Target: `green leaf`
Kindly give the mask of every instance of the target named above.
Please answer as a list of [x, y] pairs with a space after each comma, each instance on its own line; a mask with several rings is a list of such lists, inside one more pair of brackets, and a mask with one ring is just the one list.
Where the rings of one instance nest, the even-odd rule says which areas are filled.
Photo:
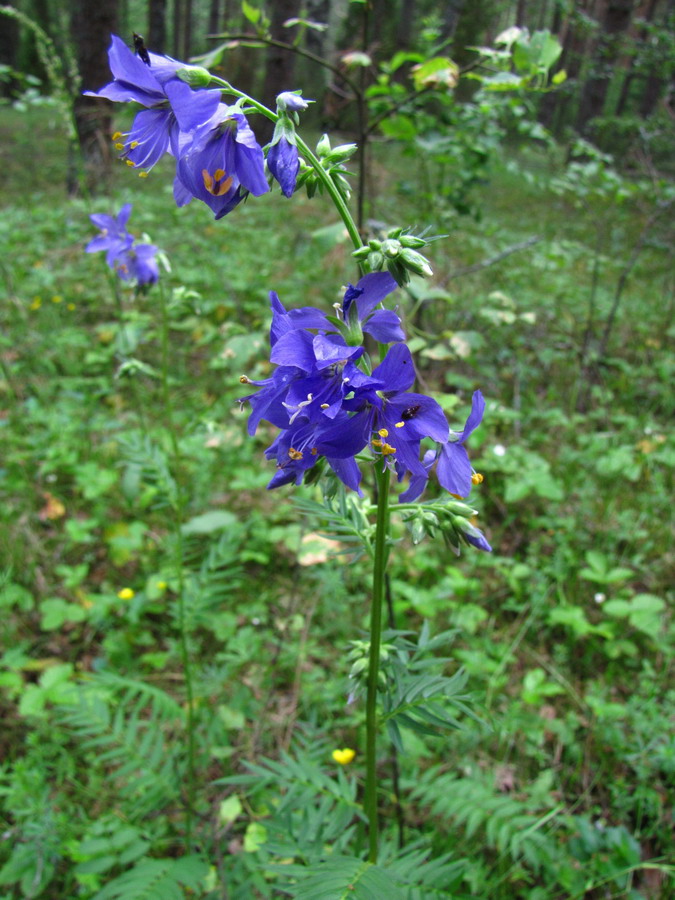
[[231, 824], [241, 813], [243, 808], [238, 796], [235, 794], [220, 803], [218, 816], [220, 821], [224, 824]]
[[252, 822], [247, 826], [244, 838], [244, 851], [248, 853], [255, 853], [264, 845], [267, 839], [267, 830], [264, 825], [257, 822]]
[[257, 24], [261, 16], [261, 10], [250, 4], [246, 0], [242, 0], [242, 12], [245, 18], [254, 25]]
[[214, 510], [193, 518], [183, 525], [181, 530], [185, 534], [209, 534], [215, 531], [230, 528], [237, 523], [237, 517], [231, 512], [224, 510]]
[[459, 76], [459, 67], [448, 57], [434, 57], [413, 68], [413, 80], [416, 91], [421, 91], [427, 88], [443, 88], [451, 91], [457, 84]]
[[397, 885], [383, 869], [359, 859], [339, 856], [331, 858], [319, 864], [311, 872], [295, 889], [295, 900], [386, 900], [404, 900], [404, 895]]

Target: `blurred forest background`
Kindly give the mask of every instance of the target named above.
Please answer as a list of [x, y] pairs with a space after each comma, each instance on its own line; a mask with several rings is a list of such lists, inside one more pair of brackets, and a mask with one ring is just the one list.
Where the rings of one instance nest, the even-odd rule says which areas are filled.
[[[322, 198], [253, 197], [219, 223], [202, 204], [176, 209], [167, 158], [142, 180], [116, 160], [110, 134], [129, 128], [130, 110], [81, 95], [109, 83], [109, 34], [142, 34], [149, 50], [200, 63], [271, 106], [278, 91], [298, 89], [317, 102], [303, 116], [302, 134], [312, 147], [326, 130], [334, 143], [357, 141], [363, 152], [350, 164], [354, 211], [367, 238], [406, 225], [448, 236], [428, 246], [434, 279], [413, 278], [397, 299], [423, 390], [432, 391], [459, 430], [478, 387], [488, 400], [485, 420], [469, 441], [470, 459], [485, 481], [470, 495], [495, 552], [454, 557], [440, 543], [413, 544], [403, 524], [396, 523], [388, 612], [391, 642], [422, 633], [409, 658], [422, 669], [433, 656], [449, 676], [463, 670], [471, 715], [460, 715], [450, 735], [418, 720], [397, 752], [382, 741], [380, 806], [385, 825], [381, 863], [396, 883], [386, 900], [569, 900], [668, 900], [674, 896], [675, 691], [673, 687], [672, 512], [675, 277], [673, 264], [675, 3], [671, 0], [366, 0], [96, 0], [23, 0], [0, 9], [0, 680], [0, 900], [320, 897], [312, 872], [322, 858], [348, 854], [363, 831], [357, 802], [363, 785], [363, 709], [348, 701], [353, 644], [367, 629], [369, 565], [351, 554], [354, 529], [373, 509], [352, 500], [322, 515], [315, 487], [264, 491], [273, 471], [262, 455], [273, 429], [249, 439], [238, 405], [241, 374], [266, 379], [270, 289], [289, 307], [333, 304], [356, 271], [342, 224]], [[156, 289], [135, 295], [113, 283], [102, 259], [82, 252], [94, 233], [90, 213], [116, 213], [126, 201], [134, 204], [130, 227], [162, 248], [172, 265], [163, 278], [171, 342], [169, 378], [181, 464], [174, 466], [161, 386], [161, 319]], [[188, 499], [178, 545], [170, 514], [177, 487]], [[330, 755], [336, 748], [355, 748], [357, 758], [343, 768]], [[194, 662], [191, 688], [181, 661], [186, 648]], [[260, 117], [250, 117], [261, 143], [270, 138]], [[195, 797], [185, 787], [193, 764], [199, 778]], [[179, 609], [178, 554], [186, 608]]]

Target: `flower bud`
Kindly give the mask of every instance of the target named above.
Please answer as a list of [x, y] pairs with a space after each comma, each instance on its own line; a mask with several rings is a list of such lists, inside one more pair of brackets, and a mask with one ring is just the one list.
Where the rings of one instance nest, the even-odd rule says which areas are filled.
[[417, 274], [429, 277], [433, 276], [433, 272], [426, 258], [415, 250], [408, 248], [403, 248], [400, 254], [400, 258], [406, 268]]
[[276, 99], [277, 109], [281, 112], [288, 111], [298, 112], [307, 108], [310, 101], [303, 99], [298, 93], [286, 91], [279, 94]]
[[191, 87], [195, 88], [206, 87], [211, 83], [212, 77], [210, 72], [205, 68], [198, 66], [188, 66], [178, 70], [176, 74], [181, 80], [185, 82]]
[[331, 149], [330, 141], [327, 134], [324, 134], [317, 144], [316, 148], [316, 152], [319, 157], [323, 159], [330, 151]]
[[399, 241], [403, 247], [418, 249], [427, 245], [427, 241], [422, 238], [413, 235], [405, 234], [400, 236]]
[[396, 240], [388, 239], [382, 242], [381, 247], [382, 252], [387, 259], [396, 259], [401, 252], [401, 244]]
[[369, 267], [372, 272], [377, 272], [383, 269], [385, 261], [383, 254], [378, 251], [373, 251], [368, 254], [367, 260]]

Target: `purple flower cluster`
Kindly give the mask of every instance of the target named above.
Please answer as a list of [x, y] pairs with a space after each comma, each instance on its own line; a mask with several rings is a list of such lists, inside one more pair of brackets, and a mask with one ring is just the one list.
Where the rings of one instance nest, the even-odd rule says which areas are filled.
[[195, 198], [204, 201], [219, 219], [230, 211], [249, 193], [258, 196], [268, 191], [263, 152], [239, 107], [222, 104], [220, 90], [194, 90], [179, 77], [179, 72], [188, 68], [184, 63], [148, 52], [149, 65], [133, 53], [119, 37], [113, 35], [108, 57], [114, 80], [97, 92], [85, 92], [90, 96], [102, 97], [117, 102], [135, 101], [145, 108], [136, 115], [129, 133], [116, 135], [117, 146], [128, 165], [146, 174], [166, 152], [176, 159], [174, 196], [179, 207], [185, 205]]
[[135, 242], [134, 236], [127, 231], [126, 226], [132, 211], [132, 204], [125, 204], [116, 216], [104, 214], [94, 214], [89, 217], [102, 233], [87, 244], [86, 252], [106, 251], [106, 263], [122, 280], [135, 282], [142, 287], [156, 283], [159, 278], [159, 270], [156, 256], [158, 249], [153, 245]]
[[[346, 486], [360, 494], [361, 473], [356, 457], [368, 448], [373, 457], [394, 470], [400, 482], [409, 474], [411, 482], [399, 500], [409, 502], [420, 498], [434, 466], [439, 483], [450, 493], [464, 498], [470, 491], [474, 475], [464, 443], [482, 419], [485, 403], [479, 390], [474, 393], [471, 412], [461, 433], [452, 432], [441, 406], [431, 397], [411, 391], [416, 373], [397, 312], [380, 307], [382, 302], [398, 285], [388, 272], [366, 274], [355, 287], [349, 284], [335, 318], [312, 307], [287, 310], [273, 291], [270, 296], [272, 312], [270, 360], [276, 367], [270, 378], [255, 382], [243, 376], [242, 382], [256, 385], [259, 390], [241, 400], [250, 404], [249, 433], [253, 435], [262, 419], [278, 427], [281, 432], [266, 451], [267, 458], [276, 460], [277, 470], [268, 487], [300, 482], [322, 457]], [[363, 331], [391, 346], [378, 366], [369, 373], [357, 364], [364, 360]], [[482, 549], [490, 549], [479, 531], [467, 539]], [[422, 453], [421, 441], [426, 438], [436, 443], [434, 448]]]

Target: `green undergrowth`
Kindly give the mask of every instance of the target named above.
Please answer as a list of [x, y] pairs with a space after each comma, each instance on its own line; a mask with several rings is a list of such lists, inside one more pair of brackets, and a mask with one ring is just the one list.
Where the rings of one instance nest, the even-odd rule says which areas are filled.
[[[349, 839], [364, 826], [359, 811], [363, 711], [350, 697], [348, 649], [367, 627], [368, 565], [349, 554], [350, 508], [336, 509], [332, 527], [293, 503], [319, 499], [312, 489], [264, 491], [272, 472], [262, 453], [273, 430], [248, 438], [239, 376], [267, 377], [268, 292], [275, 289], [288, 306], [333, 304], [354, 272], [345, 235], [321, 203], [264, 197], [217, 224], [196, 202], [181, 211], [172, 206], [169, 168], [140, 181], [121, 169], [111, 196], [67, 201], [62, 192], [66, 150], [53, 110], [2, 111], [2, 152], [5, 175], [0, 222], [1, 359], [0, 602], [1, 815], [0, 898], [319, 897], [353, 883], [355, 896], [422, 898], [648, 898], [672, 896], [672, 797], [675, 762], [672, 675], [672, 471], [673, 287], [663, 228], [655, 226], [627, 277], [603, 355], [597, 351], [627, 264], [651, 213], [637, 196], [618, 204], [556, 190], [562, 162], [549, 156], [496, 167], [477, 195], [481, 219], [453, 216], [439, 204], [435, 230], [449, 235], [431, 247], [435, 278], [399, 292], [398, 303], [418, 358], [419, 384], [434, 392], [459, 430], [479, 386], [488, 400], [484, 424], [471, 438], [472, 461], [485, 480], [472, 496], [495, 553], [454, 556], [435, 543], [414, 546], [399, 525], [390, 573], [392, 629], [447, 634], [448, 676], [463, 668], [474, 718], [459, 714], [452, 736], [404, 735], [395, 787], [391, 753], [381, 761], [385, 846], [378, 868], [352, 858]], [[110, 211], [133, 201], [133, 227], [167, 252], [171, 346], [170, 384], [179, 432], [180, 468], [173, 472], [159, 386], [159, 308], [155, 293], [124, 301], [121, 323], [103, 259], [82, 252], [93, 232], [88, 213]], [[169, 508], [177, 478], [189, 498], [183, 531], [189, 647], [196, 662], [194, 708], [198, 781], [195, 852], [184, 852], [185, 706]], [[396, 193], [410, 163], [385, 146], [375, 148], [378, 185], [371, 216], [392, 225], [418, 223], [414, 193]], [[355, 747], [357, 760], [343, 770], [330, 759], [333, 748]], [[479, 265], [537, 237], [492, 265]]]

